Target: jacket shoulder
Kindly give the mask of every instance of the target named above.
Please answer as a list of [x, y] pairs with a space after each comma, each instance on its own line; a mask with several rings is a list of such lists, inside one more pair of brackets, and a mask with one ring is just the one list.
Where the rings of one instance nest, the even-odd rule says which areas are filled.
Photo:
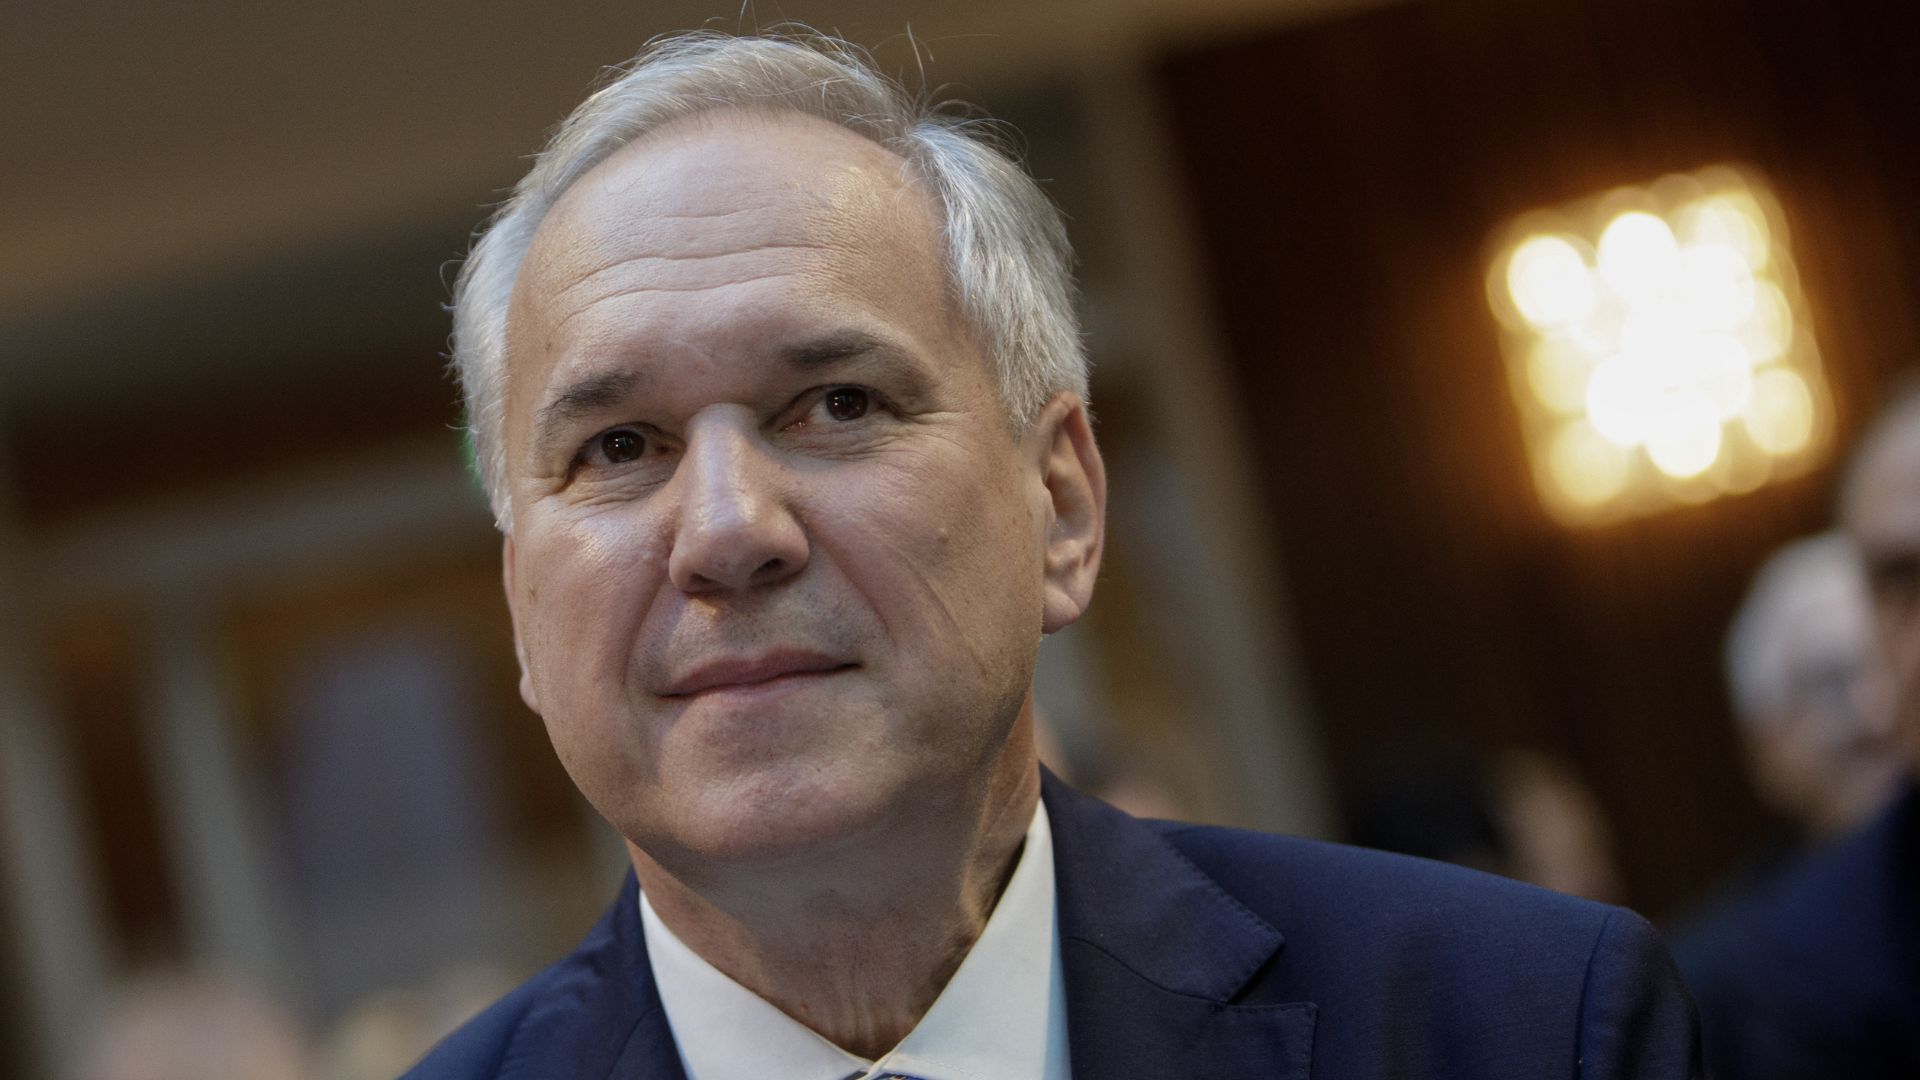
[[1574, 934], [1591, 944], [1609, 920], [1630, 912], [1493, 875], [1435, 861], [1290, 836], [1170, 822], [1154, 822], [1154, 826], [1170, 844], [1239, 901], [1279, 926], [1296, 928], [1323, 918], [1366, 936], [1394, 927], [1403, 932], [1459, 932], [1477, 926], [1476, 933], [1506, 936], [1542, 931], [1561, 939]]
[[1663, 945], [1648, 922], [1633, 912], [1451, 865], [1330, 843], [1213, 827], [1153, 823], [1167, 842], [1234, 899], [1281, 930], [1286, 942], [1257, 990], [1262, 1000], [1314, 1000], [1320, 1009], [1315, 1058], [1371, 1064], [1380, 1075], [1544, 1075], [1574, 1064], [1582, 1078], [1678, 1078], [1699, 1076], [1697, 1030], [1691, 1002]]

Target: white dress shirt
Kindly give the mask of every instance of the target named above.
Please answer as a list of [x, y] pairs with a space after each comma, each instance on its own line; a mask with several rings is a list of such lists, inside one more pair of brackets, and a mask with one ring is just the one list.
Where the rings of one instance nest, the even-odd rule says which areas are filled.
[[927, 1013], [901, 1042], [876, 1062], [840, 1049], [708, 963], [665, 927], [643, 893], [639, 902], [651, 968], [688, 1080], [845, 1080], [903, 1075], [925, 1080], [1070, 1080], [1064, 984], [1061, 970], [1050, 828], [1044, 806], [1037, 804], [1019, 860], [983, 932]]

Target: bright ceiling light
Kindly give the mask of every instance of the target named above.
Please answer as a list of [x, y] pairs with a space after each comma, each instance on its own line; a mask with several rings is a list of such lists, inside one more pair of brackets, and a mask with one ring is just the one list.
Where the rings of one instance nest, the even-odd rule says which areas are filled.
[[1565, 238], [1553, 236], [1535, 236], [1522, 241], [1508, 260], [1507, 281], [1514, 303], [1528, 323], [1542, 330], [1550, 330], [1579, 322], [1590, 316], [1597, 298], [1595, 286], [1584, 255]]
[[1783, 220], [1771, 193], [1747, 171], [1717, 167], [1612, 192], [1560, 209], [1527, 215], [1509, 227], [1489, 273], [1489, 297], [1505, 329], [1503, 340], [1540, 493], [1549, 510], [1571, 523], [1608, 520], [1749, 490], [1812, 465], [1825, 443], [1827, 391], [1797, 286]]

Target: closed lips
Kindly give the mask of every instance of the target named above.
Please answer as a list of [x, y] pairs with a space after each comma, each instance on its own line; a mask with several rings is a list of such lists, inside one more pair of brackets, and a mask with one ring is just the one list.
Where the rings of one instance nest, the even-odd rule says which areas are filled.
[[828, 673], [853, 667], [853, 664], [826, 657], [811, 655], [777, 655], [759, 659], [722, 661], [703, 665], [671, 685], [662, 696], [671, 697], [688, 696], [712, 689], [750, 686], [789, 676]]

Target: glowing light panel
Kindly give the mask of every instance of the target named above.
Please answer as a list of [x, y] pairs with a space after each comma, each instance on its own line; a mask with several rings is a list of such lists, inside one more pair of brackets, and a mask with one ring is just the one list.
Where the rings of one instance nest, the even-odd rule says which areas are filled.
[[1827, 446], [1828, 395], [1777, 202], [1763, 183], [1748, 170], [1719, 165], [1522, 217], [1503, 230], [1488, 278], [1489, 300], [1503, 327], [1503, 345], [1533, 464], [1536, 489], [1550, 512], [1569, 523], [1614, 520], [1754, 489], [1814, 465]]

